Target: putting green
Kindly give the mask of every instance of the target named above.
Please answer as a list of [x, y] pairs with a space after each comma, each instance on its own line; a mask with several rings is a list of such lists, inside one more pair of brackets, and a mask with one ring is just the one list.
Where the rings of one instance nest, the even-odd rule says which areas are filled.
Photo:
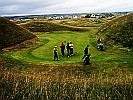
[[[91, 44], [89, 42], [89, 32], [82, 33], [80, 32], [81, 33], [75, 32], [53, 32], [55, 33], [47, 34], [41, 34], [36, 36], [38, 36], [40, 40], [37, 45], [38, 46], [32, 47], [30, 48], [25, 50], [14, 52], [11, 56], [16, 59], [22, 61], [24, 61], [34, 63], [34, 62], [39, 63], [62, 63], [66, 62], [69, 63], [75, 63], [82, 62], [83, 51], [87, 44], [91, 45], [90, 46], [90, 48], [92, 48]], [[74, 54], [73, 56], [68, 58], [66, 55], [67, 55], [67, 51], [65, 49], [65, 56], [61, 56], [61, 54], [60, 47], [59, 47], [64, 40], [67, 40], [65, 41], [69, 42], [71, 41], [74, 45]], [[58, 54], [60, 61], [58, 62], [53, 60], [53, 49], [55, 45], [58, 46]]]
[[[125, 53], [114, 53], [117, 51], [111, 51], [107, 50], [103, 52], [98, 51], [96, 47], [97, 47], [96, 41], [97, 39], [95, 35], [94, 34], [94, 29], [93, 31], [83, 32], [67, 32], [69, 31], [63, 32], [54, 32], [50, 34], [42, 34], [36, 36], [38, 36], [40, 40], [37, 44], [36, 46], [23, 50], [15, 52], [13, 52], [10, 56], [14, 59], [16, 59], [20, 61], [28, 63], [45, 64], [66, 64], [70, 63], [75, 64], [83, 64], [83, 62], [82, 60], [84, 48], [85, 48], [88, 43], [89, 45], [89, 52], [91, 55], [91, 61], [98, 62], [107, 62], [105, 63], [112, 62], [123, 62], [128, 61], [129, 58], [129, 57], [130, 56]], [[59, 47], [64, 40], [68, 41], [66, 42], [70, 42], [71, 41], [74, 45], [74, 54], [73, 56], [68, 58], [66, 55], [67, 55], [67, 51], [65, 49], [65, 56], [61, 56], [61, 54], [60, 47]], [[53, 49], [55, 45], [58, 46], [58, 54], [60, 61], [54, 61], [53, 58]], [[126, 59], [127, 57], [128, 59]], [[113, 53], [110, 53], [111, 52]]]

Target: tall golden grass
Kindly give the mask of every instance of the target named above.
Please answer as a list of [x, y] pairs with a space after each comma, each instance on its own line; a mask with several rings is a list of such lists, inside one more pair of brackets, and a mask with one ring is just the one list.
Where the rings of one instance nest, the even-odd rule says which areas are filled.
[[120, 68], [102, 69], [101, 70], [97, 69], [84, 71], [83, 72], [82, 67], [63, 67], [57, 66], [59, 67], [45, 67], [42, 71], [42, 67], [32, 69], [20, 74], [16, 73], [10, 72], [1, 73], [0, 78], [1, 79], [0, 84], [0, 97], [2, 100], [11, 99], [16, 100], [20, 99], [24, 100], [28, 99], [29, 100], [81, 100], [131, 100], [133, 99], [133, 74], [125, 68], [121, 69]]

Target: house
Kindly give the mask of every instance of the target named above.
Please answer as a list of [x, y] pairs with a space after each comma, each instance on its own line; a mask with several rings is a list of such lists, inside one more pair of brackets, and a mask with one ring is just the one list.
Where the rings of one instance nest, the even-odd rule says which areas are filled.
[[82, 14], [81, 16], [80, 14], [80, 18], [85, 18], [86, 14]]
[[101, 18], [103, 17], [99, 14], [88, 14], [84, 17], [87, 18]]
[[73, 15], [73, 17], [74, 19], [79, 18], [75, 15]]
[[60, 16], [60, 19], [64, 19], [64, 17], [62, 16]]
[[75, 15], [70, 15], [66, 17], [68, 17], [68, 19], [74, 19], [79, 18]]
[[87, 18], [106, 18], [115, 16], [111, 13], [102, 13], [98, 14], [88, 14], [84, 17]]
[[57, 20], [62, 19], [64, 19], [64, 17], [62, 16], [57, 15], [59, 16], [56, 15], [52, 15], [54, 16], [45, 17], [50, 20], [53, 19]]

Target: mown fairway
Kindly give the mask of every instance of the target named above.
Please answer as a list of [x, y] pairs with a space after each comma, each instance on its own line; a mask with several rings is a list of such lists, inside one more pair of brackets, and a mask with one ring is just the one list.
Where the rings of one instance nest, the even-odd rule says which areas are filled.
[[[124, 50], [119, 49], [118, 47], [114, 48], [109, 47], [105, 45], [105, 48], [106, 50], [102, 52], [103, 51], [98, 51], [97, 46], [97, 37], [93, 34], [96, 32], [96, 28], [89, 28], [91, 29], [87, 32], [75, 32], [65, 31], [55, 32], [47, 34], [43, 33], [36, 35], [39, 37], [40, 41], [33, 47], [19, 51], [11, 53], [4, 54], [5, 56], [9, 56], [13, 58], [26, 63], [43, 64], [63, 64], [67, 63], [72, 64], [78, 64], [82, 65], [83, 63], [82, 58], [84, 49], [88, 43], [89, 45], [89, 52], [91, 55], [91, 63], [92, 61], [95, 65], [97, 63], [102, 64], [99, 66], [103, 66], [103, 64], [109, 64], [109, 66], [112, 66], [113, 63], [116, 66], [120, 65], [118, 64], [131, 65], [131, 54], [133, 53], [129, 52], [128, 53], [128, 49]], [[72, 57], [68, 58], [66, 55], [67, 55], [67, 51], [65, 49], [65, 57], [61, 56], [60, 47], [59, 48], [60, 44], [65, 40], [68, 42], [72, 41], [74, 45], [74, 54]], [[54, 61], [53, 58], [53, 49], [55, 45], [58, 46], [58, 53], [60, 61]]]
[[[92, 34], [89, 32], [80, 33], [74, 32], [54, 32], [51, 34], [45, 34], [37, 35], [40, 39], [40, 41], [39, 41], [37, 46], [30, 49], [28, 49], [24, 51], [19, 51], [12, 54], [12, 57], [16, 59], [21, 60], [28, 62], [32, 62], [35, 63], [33, 62], [42, 63], [59, 63], [57, 64], [61, 63], [61, 64], [65, 62], [70, 63], [79, 63], [83, 60], [81, 60], [83, 55], [83, 51], [86, 45], [91, 43], [89, 43], [89, 34]], [[71, 58], [67, 58], [67, 52], [65, 49], [65, 56], [63, 57], [61, 56], [60, 47], [59, 48], [60, 44], [65, 40], [68, 42], [72, 41], [74, 45], [74, 56], [70, 57]], [[53, 49], [56, 44], [58, 47], [58, 53], [60, 60], [59, 62], [54, 61], [53, 58]], [[90, 46], [90, 48], [93, 48], [95, 52], [95, 48], [91, 45]], [[90, 49], [90, 53], [91, 51], [93, 49]]]

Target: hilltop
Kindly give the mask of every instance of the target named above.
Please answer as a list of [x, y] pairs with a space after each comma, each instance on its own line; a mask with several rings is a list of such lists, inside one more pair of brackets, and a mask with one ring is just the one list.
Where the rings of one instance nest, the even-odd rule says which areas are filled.
[[101, 27], [99, 29], [98, 34], [102, 37], [104, 37], [104, 41], [108, 44], [112, 45], [116, 43], [120, 43], [121, 44], [125, 47], [128, 47], [133, 48], [133, 43], [132, 45], [133, 41], [133, 26], [132, 28], [133, 24], [133, 14], [127, 14], [129, 15], [122, 16], [111, 21], [105, 24]]
[[0, 17], [0, 49], [10, 46], [21, 43], [21, 42], [31, 39], [35, 38], [36, 36], [31, 33], [31, 32], [17, 25], [13, 22], [12, 22], [5, 18]]
[[31, 31], [32, 32], [45, 32], [60, 31], [86, 31], [85, 27], [83, 30], [83, 28], [79, 28], [67, 26], [54, 23], [49, 21], [50, 22], [46, 21], [31, 21], [29, 22], [21, 25], [21, 26]]

